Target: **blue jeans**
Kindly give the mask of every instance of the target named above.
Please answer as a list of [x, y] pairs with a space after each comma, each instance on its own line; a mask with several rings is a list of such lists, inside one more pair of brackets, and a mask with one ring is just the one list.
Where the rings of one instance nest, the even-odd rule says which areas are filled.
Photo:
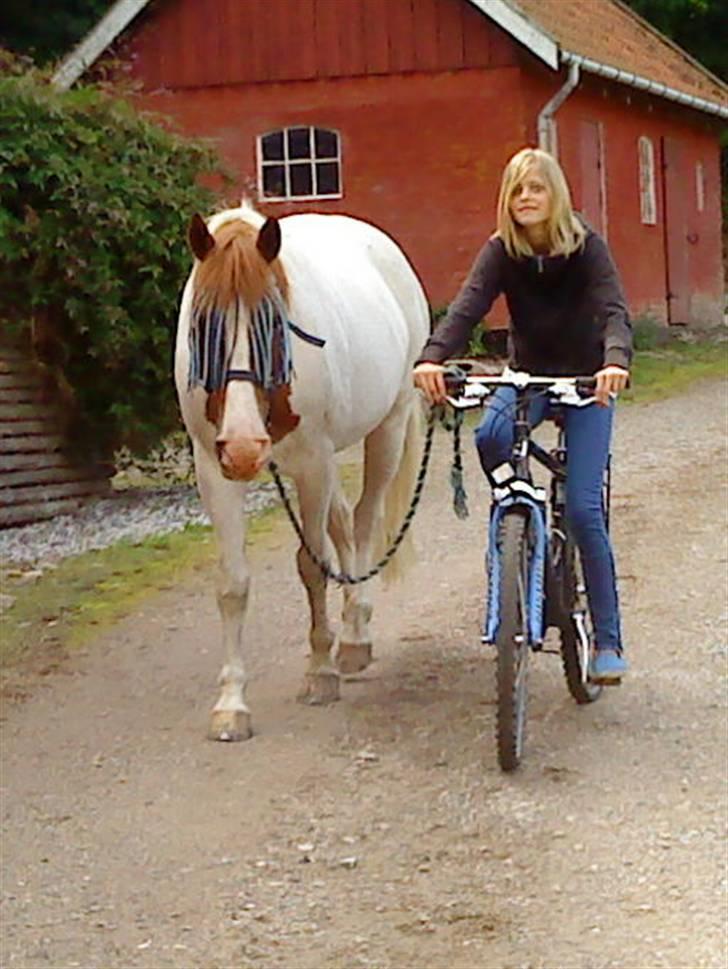
[[[608, 408], [594, 404], [581, 408], [565, 406], [563, 410], [567, 449], [566, 513], [568, 526], [580, 551], [597, 646], [602, 648], [622, 649], [615, 567], [611, 544], [606, 525], [602, 497], [603, 478], [609, 455], [614, 409], [613, 401]], [[475, 441], [482, 466], [492, 485], [491, 470], [512, 458], [516, 390], [510, 387], [499, 387], [495, 393], [475, 434]], [[529, 423], [534, 428], [548, 416], [549, 402], [542, 395], [531, 402], [529, 410]]]

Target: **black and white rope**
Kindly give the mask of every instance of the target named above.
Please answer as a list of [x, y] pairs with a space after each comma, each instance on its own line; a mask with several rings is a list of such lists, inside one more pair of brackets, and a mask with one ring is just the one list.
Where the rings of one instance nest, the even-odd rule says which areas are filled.
[[292, 506], [283, 481], [274, 462], [270, 462], [269, 468], [285, 509], [304, 550], [326, 578], [334, 581], [341, 585], [353, 585], [360, 584], [376, 576], [389, 562], [396, 552], [410, 527], [420, 499], [428, 468], [437, 416], [435, 412], [431, 411], [428, 418], [423, 454], [410, 506], [396, 535], [384, 556], [371, 568], [365, 573], [359, 576], [353, 576], [345, 572], [337, 572], [313, 551], [305, 537], [302, 526]]

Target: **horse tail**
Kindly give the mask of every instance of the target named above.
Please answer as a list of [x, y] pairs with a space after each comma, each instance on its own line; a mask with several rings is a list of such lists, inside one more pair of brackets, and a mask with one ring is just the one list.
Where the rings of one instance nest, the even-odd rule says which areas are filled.
[[[422, 407], [419, 395], [413, 392], [410, 397], [407, 415], [405, 435], [397, 471], [385, 495], [380, 545], [378, 559], [384, 554], [396, 537], [410, 508], [422, 457], [424, 441], [424, 424]], [[396, 552], [381, 574], [385, 586], [402, 579], [416, 559], [415, 548], [410, 527]]]

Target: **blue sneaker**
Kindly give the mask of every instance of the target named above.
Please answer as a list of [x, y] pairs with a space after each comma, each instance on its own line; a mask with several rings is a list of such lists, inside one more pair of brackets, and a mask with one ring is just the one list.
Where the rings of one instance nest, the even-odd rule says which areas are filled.
[[592, 654], [589, 670], [589, 680], [593, 683], [603, 685], [618, 685], [621, 681], [622, 676], [627, 672], [627, 664], [622, 651], [610, 648], [596, 648]]

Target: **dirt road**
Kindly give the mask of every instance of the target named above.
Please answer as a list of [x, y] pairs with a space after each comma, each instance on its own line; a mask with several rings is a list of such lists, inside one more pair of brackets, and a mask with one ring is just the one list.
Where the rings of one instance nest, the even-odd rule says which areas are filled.
[[501, 776], [495, 761], [492, 658], [479, 646], [485, 494], [471, 457], [466, 470], [472, 517], [463, 524], [452, 516], [443, 439], [418, 522], [419, 563], [401, 587], [376, 593], [376, 664], [342, 688], [342, 702], [327, 709], [304, 708], [293, 701], [304, 664], [305, 611], [287, 527], [280, 530], [280, 548], [255, 555], [256, 586], [248, 630], [251, 703], [257, 735], [244, 745], [205, 742], [206, 718], [221, 660], [211, 583], [205, 575], [155, 599], [44, 681], [26, 703], [4, 709], [2, 760], [3, 869], [0, 965], [9, 967], [182, 967], [192, 969], [647, 969], [724, 969], [728, 959], [726, 908], [726, 576], [725, 387], [711, 382], [664, 403], [621, 409], [617, 436], [614, 522], [631, 676], [590, 708], [577, 708], [567, 695], [556, 656], [538, 656], [533, 664], [526, 766], [515, 776]]

